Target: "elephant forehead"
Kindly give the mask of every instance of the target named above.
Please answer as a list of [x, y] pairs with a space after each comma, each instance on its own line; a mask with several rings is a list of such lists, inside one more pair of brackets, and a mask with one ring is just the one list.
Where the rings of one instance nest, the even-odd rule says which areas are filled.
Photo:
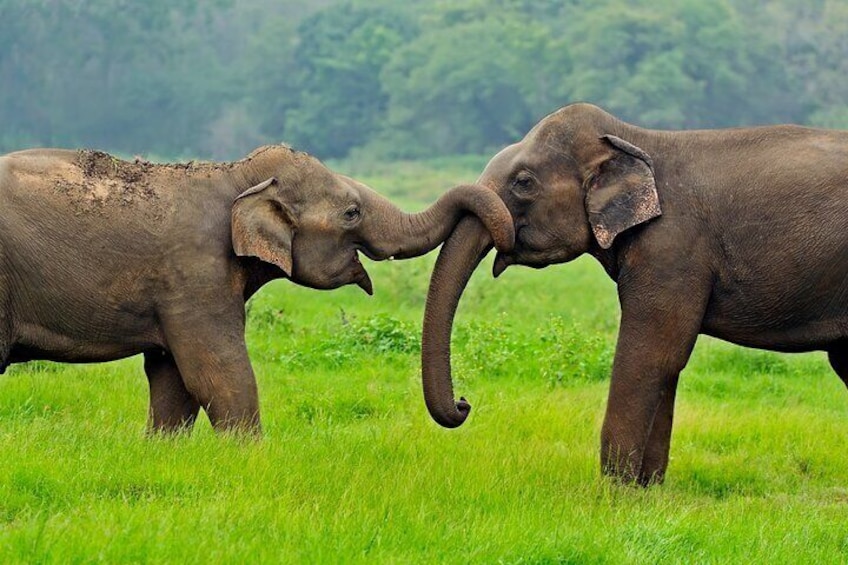
[[482, 185], [490, 189], [497, 189], [499, 178], [509, 174], [515, 166], [516, 161], [520, 159], [522, 146], [518, 143], [505, 147], [490, 160], [478, 181]]

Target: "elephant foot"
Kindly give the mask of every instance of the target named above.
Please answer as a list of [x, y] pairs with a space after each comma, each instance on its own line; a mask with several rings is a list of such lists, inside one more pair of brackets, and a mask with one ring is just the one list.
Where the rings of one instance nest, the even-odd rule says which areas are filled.
[[608, 477], [618, 483], [625, 485], [636, 485], [640, 484], [639, 461], [642, 458], [640, 453], [638, 457], [635, 452], [628, 452], [623, 450], [619, 447], [605, 447], [602, 452], [601, 468], [604, 476]]
[[668, 461], [668, 449], [663, 450], [661, 446], [649, 446], [642, 455], [635, 450], [626, 453], [619, 448], [610, 448], [606, 450], [606, 456], [602, 457], [601, 467], [604, 475], [623, 485], [647, 487], [662, 484], [665, 478]]

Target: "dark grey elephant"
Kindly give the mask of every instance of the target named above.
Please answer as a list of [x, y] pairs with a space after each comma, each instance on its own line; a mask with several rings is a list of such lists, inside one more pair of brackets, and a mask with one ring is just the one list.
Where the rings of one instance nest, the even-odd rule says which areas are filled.
[[[503, 198], [514, 218], [517, 238], [513, 252], [497, 254], [494, 266], [495, 277], [512, 264], [536, 268], [569, 261], [586, 252], [595, 257], [618, 286], [621, 321], [601, 442], [601, 468], [608, 474], [643, 484], [662, 480], [666, 472], [678, 375], [686, 364], [699, 334], [711, 335], [744, 346], [787, 352], [825, 350], [836, 373], [848, 384], [848, 132], [781, 126], [709, 131], [653, 131], [629, 125], [591, 105], [579, 104], [566, 107], [543, 119], [519, 142], [504, 149], [490, 161], [478, 182]], [[470, 410], [466, 401], [454, 402], [450, 371], [450, 333], [456, 306], [470, 275], [491, 247], [491, 238], [475, 219], [463, 220], [442, 248], [433, 273], [426, 308], [422, 342], [423, 380], [426, 403], [434, 420], [447, 427], [462, 425]]]
[[406, 215], [365, 185], [330, 171], [315, 158], [284, 146], [265, 146], [234, 163], [158, 165], [122, 161], [102, 152], [42, 149], [22, 151], [0, 157], [0, 373], [11, 363], [40, 359], [73, 362], [107, 361], [142, 353], [150, 388], [150, 427], [164, 431], [191, 426], [202, 406], [217, 429], [259, 429], [259, 409], [256, 385], [244, 339], [245, 301], [269, 280], [284, 277], [311, 288], [330, 289], [354, 283], [370, 294], [373, 286], [358, 257], [359, 251], [375, 260], [412, 257], [426, 253], [444, 241], [464, 213], [476, 214], [492, 231], [501, 248], [510, 249], [514, 236], [512, 221], [503, 203], [490, 191], [470, 185], [450, 190], [425, 212]]

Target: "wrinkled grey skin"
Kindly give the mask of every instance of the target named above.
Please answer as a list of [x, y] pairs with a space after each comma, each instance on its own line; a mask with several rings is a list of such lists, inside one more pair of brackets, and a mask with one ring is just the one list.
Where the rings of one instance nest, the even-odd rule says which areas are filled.
[[121, 161], [101, 152], [43, 149], [22, 151], [0, 157], [0, 372], [12, 363], [38, 359], [72, 362], [107, 361], [142, 353], [150, 388], [150, 428], [158, 431], [190, 428], [202, 406], [216, 429], [259, 430], [260, 422], [256, 385], [244, 339], [245, 301], [267, 281], [285, 277], [299, 284], [324, 290], [355, 283], [371, 294], [371, 282], [358, 258], [359, 251], [375, 260], [418, 256], [440, 244], [465, 212], [475, 213], [496, 232], [494, 236], [507, 250], [513, 241], [512, 221], [502, 202], [489, 191], [468, 185], [448, 192], [426, 211], [406, 215], [365, 185], [327, 170], [317, 159], [283, 146], [266, 146], [235, 163], [164, 165]]
[[[676, 385], [699, 334], [707, 334], [744, 346], [787, 352], [826, 350], [833, 368], [848, 385], [848, 132], [781, 126], [740, 129], [672, 132], [648, 130], [629, 125], [591, 105], [575, 104], [546, 117], [519, 142], [502, 150], [486, 167], [478, 183], [496, 192], [506, 203], [515, 220], [516, 242], [512, 253], [498, 253], [494, 267], [495, 277], [510, 265], [542, 266], [569, 261], [586, 252], [596, 258], [618, 286], [621, 320], [601, 441], [601, 462], [604, 473], [644, 485], [662, 480], [667, 469]], [[492, 244], [479, 222], [471, 218], [463, 220], [442, 248], [432, 276], [425, 315], [422, 342], [423, 383], [426, 403], [434, 419], [448, 428], [463, 424], [470, 408], [465, 400], [454, 401], [450, 372], [450, 331], [457, 303], [471, 274]]]

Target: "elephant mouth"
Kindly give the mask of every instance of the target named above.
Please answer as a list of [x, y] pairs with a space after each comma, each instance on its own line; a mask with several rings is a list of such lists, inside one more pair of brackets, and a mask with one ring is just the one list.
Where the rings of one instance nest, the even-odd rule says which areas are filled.
[[[354, 253], [360, 252], [371, 260], [378, 261], [382, 260], [381, 257], [372, 251], [365, 247], [357, 247], [357, 249]], [[358, 256], [356, 260], [358, 263]]]
[[515, 242], [512, 251], [508, 253], [497, 252], [492, 270], [493, 277], [498, 278], [510, 265], [525, 264], [518, 258], [529, 250], [526, 242], [522, 240], [526, 238], [526, 223], [516, 223]]
[[516, 252], [516, 250], [509, 254], [497, 253], [492, 270], [493, 277], [498, 278], [510, 265], [518, 265], [535, 269], [542, 269], [556, 262], [546, 255], [526, 250]]

